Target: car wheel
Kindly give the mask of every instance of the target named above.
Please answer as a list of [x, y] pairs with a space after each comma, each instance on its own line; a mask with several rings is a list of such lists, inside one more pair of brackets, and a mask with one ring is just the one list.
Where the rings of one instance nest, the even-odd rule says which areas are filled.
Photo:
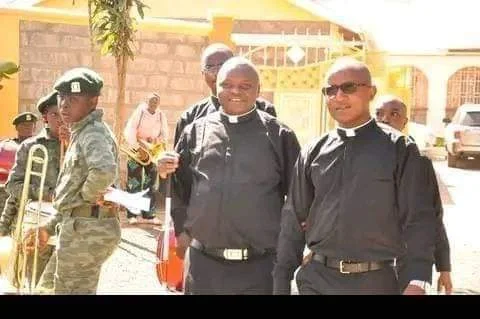
[[458, 157], [455, 156], [450, 154], [451, 153], [447, 153], [447, 163], [448, 167], [452, 167], [453, 168], [457, 167]]

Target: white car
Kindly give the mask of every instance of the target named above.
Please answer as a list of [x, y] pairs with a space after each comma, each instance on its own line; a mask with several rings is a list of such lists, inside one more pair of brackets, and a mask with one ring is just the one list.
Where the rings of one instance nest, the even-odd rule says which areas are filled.
[[447, 152], [448, 167], [456, 167], [460, 161], [473, 157], [480, 160], [480, 104], [464, 104], [458, 108], [452, 119], [444, 119], [444, 123], [448, 123], [445, 129], [445, 144]]

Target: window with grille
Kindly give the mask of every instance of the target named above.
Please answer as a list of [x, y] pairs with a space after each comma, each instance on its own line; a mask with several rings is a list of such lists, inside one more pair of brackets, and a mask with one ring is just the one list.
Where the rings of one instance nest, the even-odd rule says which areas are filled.
[[457, 108], [461, 105], [467, 103], [480, 104], [480, 67], [466, 67], [455, 72], [448, 81], [446, 116], [451, 119]]

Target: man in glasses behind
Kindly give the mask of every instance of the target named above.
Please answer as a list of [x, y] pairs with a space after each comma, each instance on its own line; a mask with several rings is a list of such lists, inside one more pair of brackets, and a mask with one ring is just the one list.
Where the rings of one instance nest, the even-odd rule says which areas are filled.
[[[435, 252], [435, 266], [439, 276], [437, 282], [437, 290], [440, 291], [444, 288], [446, 294], [451, 294], [453, 286], [451, 276], [450, 246], [443, 220], [443, 208], [439, 190], [438, 183], [432, 163], [428, 157], [424, 157], [423, 160], [425, 165], [425, 169], [429, 176], [429, 185], [432, 189], [434, 196], [432, 200], [437, 216], [437, 228]], [[402, 132], [408, 122], [406, 105], [398, 98], [394, 96], [383, 96], [378, 99], [376, 106], [376, 118], [377, 122], [386, 124]]]
[[[299, 294], [417, 294], [424, 294], [427, 283], [431, 281], [435, 235], [435, 215], [433, 207], [428, 199], [431, 188], [425, 187], [427, 180], [421, 164], [421, 158], [417, 146], [401, 134], [384, 125], [380, 126], [370, 117], [369, 105], [376, 93], [368, 66], [353, 59], [341, 59], [336, 62], [327, 73], [327, 86], [321, 91], [326, 95], [328, 111], [338, 124], [338, 128], [315, 140], [304, 148], [298, 158], [293, 173], [287, 200], [282, 213], [281, 231], [277, 248], [277, 259], [274, 271], [274, 293], [288, 295], [294, 272], [302, 262], [305, 243], [313, 254], [311, 259], [299, 268], [296, 278]], [[396, 259], [400, 255], [405, 264], [397, 278]], [[403, 290], [398, 282], [404, 282], [409, 285]]]
[[[203, 99], [190, 106], [181, 116], [176, 125], [174, 140], [174, 145], [176, 145], [181, 134], [184, 128], [195, 120], [205, 116], [218, 110], [220, 105], [217, 96], [216, 82], [218, 73], [222, 65], [229, 59], [234, 56], [233, 52], [227, 45], [220, 43], [215, 43], [208, 46], [203, 52], [201, 59], [201, 69], [204, 80], [210, 90], [210, 96]], [[258, 109], [266, 112], [275, 117], [276, 117], [275, 107], [268, 101], [259, 97], [255, 103]]]

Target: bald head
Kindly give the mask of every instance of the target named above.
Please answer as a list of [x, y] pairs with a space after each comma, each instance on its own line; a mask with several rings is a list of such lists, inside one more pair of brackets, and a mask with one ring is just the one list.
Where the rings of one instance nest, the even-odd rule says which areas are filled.
[[242, 57], [233, 57], [226, 62], [221, 68], [218, 74], [218, 81], [217, 83], [221, 81], [227, 77], [228, 73], [234, 71], [243, 73], [247, 77], [248, 77], [254, 81], [258, 84], [259, 82], [259, 74], [255, 66], [249, 60]]
[[400, 131], [404, 129], [408, 121], [407, 114], [407, 110], [406, 106], [403, 101], [399, 98], [395, 96], [391, 95], [386, 95], [378, 98], [378, 99], [375, 105], [376, 113], [376, 119], [377, 121], [388, 125]]
[[212, 95], [217, 96], [216, 87], [216, 81], [218, 72], [220, 68], [226, 61], [234, 56], [233, 51], [229, 47], [224, 44], [220, 43], [215, 43], [208, 46], [203, 52], [201, 60], [201, 68], [204, 79], [205, 82], [210, 89]]
[[347, 72], [353, 74], [357, 80], [359, 82], [370, 85], [372, 84], [371, 74], [369, 69], [367, 65], [359, 61], [352, 58], [340, 58], [331, 66], [327, 73], [327, 81], [334, 75], [343, 72]]
[[209, 65], [208, 60], [212, 55], [220, 55], [224, 57], [225, 59], [221, 62], [223, 63], [230, 58], [234, 56], [234, 54], [231, 48], [230, 48], [226, 45], [222, 43], [215, 43], [210, 45], [205, 48], [202, 54], [201, 60], [202, 68], [203, 69], [205, 65]]
[[233, 57], [226, 62], [219, 71], [217, 79], [217, 90], [220, 103], [227, 114], [236, 115], [242, 114], [247, 112], [253, 108], [259, 93], [259, 75], [254, 65], [247, 59], [240, 57]]

